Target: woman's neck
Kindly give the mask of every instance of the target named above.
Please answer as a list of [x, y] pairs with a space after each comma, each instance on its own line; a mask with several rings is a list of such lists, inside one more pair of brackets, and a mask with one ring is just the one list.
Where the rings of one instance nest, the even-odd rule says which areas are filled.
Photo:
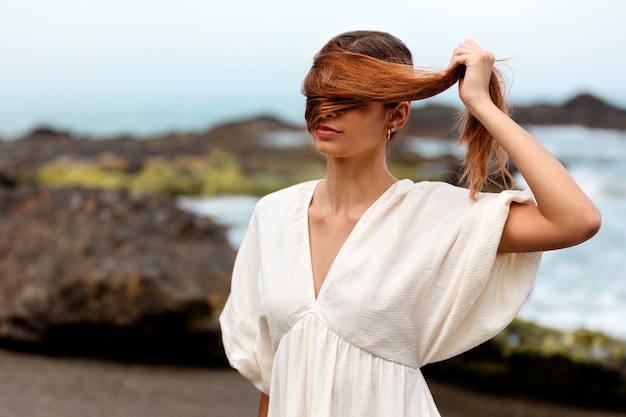
[[361, 164], [347, 159], [327, 158], [327, 179], [321, 188], [319, 198], [336, 214], [347, 214], [353, 210], [358, 210], [363, 207], [368, 207], [397, 180], [389, 171], [384, 160], [377, 164]]

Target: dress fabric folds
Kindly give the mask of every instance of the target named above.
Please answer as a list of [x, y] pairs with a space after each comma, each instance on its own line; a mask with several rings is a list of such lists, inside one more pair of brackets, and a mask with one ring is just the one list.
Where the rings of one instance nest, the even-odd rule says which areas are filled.
[[319, 417], [342, 416], [384, 417], [421, 417], [440, 416], [420, 369], [424, 365], [455, 356], [493, 337], [513, 319], [529, 294], [540, 264], [541, 253], [498, 254], [497, 249], [511, 203], [533, 203], [530, 191], [505, 191], [498, 193], [481, 193], [471, 200], [468, 190], [440, 182], [418, 182], [403, 180], [394, 184], [373, 203], [359, 220], [337, 255], [316, 298], [313, 284], [308, 229], [308, 208], [318, 181], [306, 182], [265, 196], [257, 204], [235, 262], [230, 295], [220, 318], [224, 346], [230, 364], [270, 397], [269, 417]]

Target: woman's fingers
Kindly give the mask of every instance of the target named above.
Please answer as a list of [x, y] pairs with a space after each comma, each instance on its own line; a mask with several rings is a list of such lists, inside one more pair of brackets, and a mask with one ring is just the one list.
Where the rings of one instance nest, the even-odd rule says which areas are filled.
[[450, 66], [455, 67], [459, 65], [465, 65], [465, 70], [463, 78], [459, 84], [459, 95], [463, 102], [467, 105], [471, 102], [489, 95], [489, 83], [495, 58], [492, 53], [481, 48], [477, 43], [469, 39], [458, 45], [454, 51]]
[[454, 50], [451, 60], [450, 65], [453, 68], [459, 65], [464, 65], [473, 64], [473, 61], [480, 59], [486, 60], [486, 62], [493, 64], [495, 57], [490, 52], [483, 50], [480, 46], [470, 39], [469, 39], [464, 42], [459, 44]]

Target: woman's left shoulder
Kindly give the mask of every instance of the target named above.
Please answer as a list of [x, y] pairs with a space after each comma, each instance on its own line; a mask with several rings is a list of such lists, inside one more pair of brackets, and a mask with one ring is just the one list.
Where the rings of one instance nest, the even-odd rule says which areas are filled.
[[470, 200], [469, 190], [443, 181], [424, 181], [414, 182], [410, 180], [401, 180], [395, 192], [410, 200], [420, 200], [431, 203], [440, 201], [463, 200]]
[[442, 181], [427, 181], [413, 182], [409, 180], [402, 180], [396, 190], [396, 194], [401, 195], [405, 202], [422, 204], [452, 211], [474, 207], [478, 208], [492, 204], [499, 205], [509, 205], [513, 202], [523, 204], [534, 204], [534, 198], [532, 193], [529, 189], [521, 190], [514, 189], [495, 192], [482, 192], [478, 193], [473, 197], [468, 189]]

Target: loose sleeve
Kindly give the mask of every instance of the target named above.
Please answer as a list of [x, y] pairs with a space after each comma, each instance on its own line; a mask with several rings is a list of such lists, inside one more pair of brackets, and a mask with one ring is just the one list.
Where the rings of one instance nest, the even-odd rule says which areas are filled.
[[252, 216], [248, 229], [238, 252], [234, 265], [231, 284], [231, 291], [219, 320], [222, 334], [222, 339], [226, 355], [231, 366], [248, 379], [261, 391], [268, 394], [270, 383], [273, 355], [267, 329], [263, 327], [260, 320], [259, 305], [260, 268], [257, 214], [256, 209]]
[[532, 193], [528, 190], [523, 192], [517, 191], [506, 191], [496, 194], [482, 195], [469, 211], [468, 215], [451, 252], [455, 266], [454, 273], [440, 279], [450, 281], [446, 284], [452, 289], [440, 303], [443, 319], [428, 351], [426, 363], [439, 361], [452, 357], [472, 348], [492, 338], [511, 322], [529, 295], [540, 265], [541, 253], [496, 253], [511, 203], [534, 204]]

